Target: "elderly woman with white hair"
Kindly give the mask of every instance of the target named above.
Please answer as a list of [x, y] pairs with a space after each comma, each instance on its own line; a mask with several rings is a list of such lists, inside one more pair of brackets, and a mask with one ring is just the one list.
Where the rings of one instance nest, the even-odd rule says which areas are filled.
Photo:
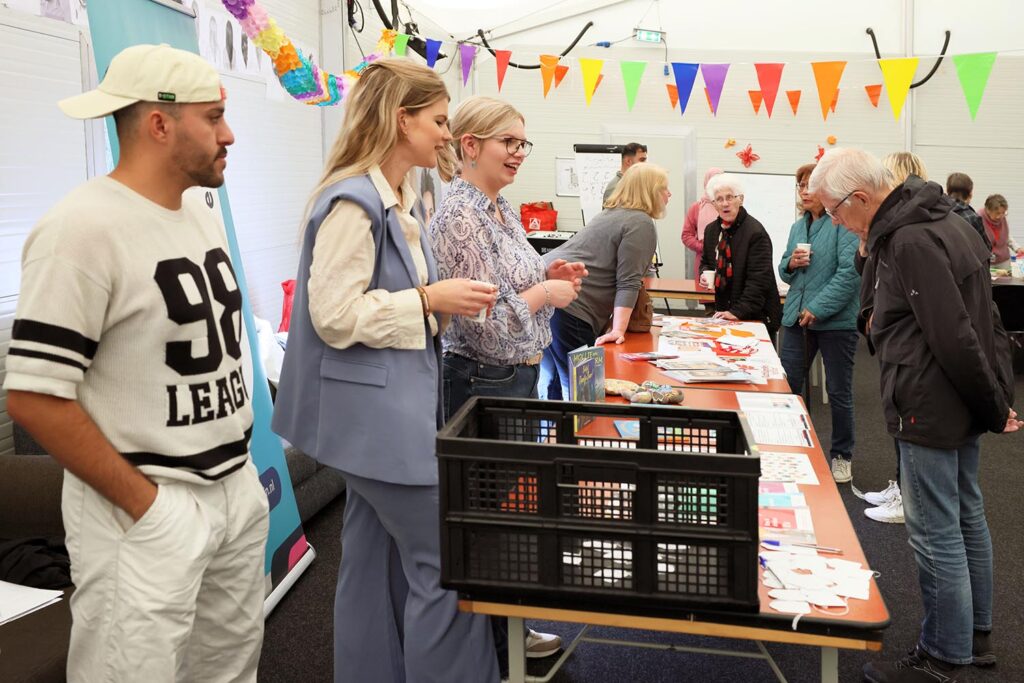
[[750, 320], [764, 323], [773, 337], [780, 325], [781, 307], [774, 271], [771, 239], [763, 225], [743, 208], [743, 187], [739, 178], [732, 174], [725, 173], [712, 177], [707, 183], [706, 192], [720, 216], [706, 227], [701, 262], [701, 271], [714, 271], [713, 281], [704, 283], [715, 290], [714, 317], [732, 320]]

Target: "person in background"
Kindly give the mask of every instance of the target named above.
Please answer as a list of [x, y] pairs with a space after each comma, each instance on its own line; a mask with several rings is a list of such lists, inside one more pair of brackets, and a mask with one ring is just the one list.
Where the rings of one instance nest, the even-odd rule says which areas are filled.
[[636, 163], [646, 162], [648, 155], [647, 150], [647, 146], [636, 142], [627, 143], [622, 149], [621, 154], [621, 165], [619, 170], [605, 188], [603, 195], [603, 202], [607, 202], [619, 181], [622, 177], [626, 170]]
[[955, 203], [954, 212], [965, 220], [982, 238], [990, 250], [991, 243], [985, 229], [983, 221], [970, 204], [973, 194], [973, 181], [966, 173], [954, 172], [947, 177], [946, 186], [946, 192]]
[[1018, 431], [1021, 424], [1012, 408], [1014, 385], [1007, 338], [993, 305], [985, 247], [952, 211], [954, 205], [937, 184], [913, 175], [898, 185], [877, 158], [859, 149], [832, 149], [822, 157], [810, 178], [810, 191], [818, 196], [831, 217], [866, 242], [869, 255], [863, 278], [876, 289], [869, 339], [878, 351], [882, 403], [889, 433], [899, 442], [904, 508], [910, 545], [914, 549], [924, 609], [920, 638], [909, 654], [897, 662], [870, 662], [864, 666], [864, 679], [870, 683], [905, 683], [953, 680], [960, 666], [995, 664], [990, 638], [992, 627], [992, 548], [978, 476], [980, 434]]
[[1011, 255], [1016, 255], [1017, 258], [1024, 258], [1024, 250], [1018, 245], [1010, 234], [1007, 218], [1008, 208], [1008, 203], [1004, 196], [999, 194], [993, 194], [986, 198], [981, 216], [986, 233], [992, 246], [991, 268], [1009, 270], [1011, 263]]
[[732, 320], [758, 321], [765, 324], [772, 339], [780, 327], [781, 305], [772, 262], [772, 243], [769, 235], [761, 223], [747, 212], [743, 204], [743, 188], [740, 179], [735, 175], [724, 173], [711, 177], [705, 192], [718, 211], [719, 217], [708, 226], [705, 232], [700, 271], [714, 270], [713, 282], [704, 285], [713, 287], [715, 292], [714, 317]]
[[[253, 419], [237, 322], [243, 302], [220, 221], [200, 199], [182, 194], [192, 186], [221, 187], [234, 136], [225, 118], [224, 92], [216, 69], [196, 54], [162, 45], [135, 45], [114, 56], [98, 89], [59, 102], [62, 110], [75, 120], [113, 116], [121, 153], [113, 171], [78, 187], [39, 220], [24, 245], [20, 293], [6, 366], [7, 411], [66, 469], [61, 503], [74, 585], [66, 679], [73, 681], [121, 681], [226, 680], [255, 682], [263, 637], [268, 500], [249, 452]], [[175, 102], [158, 101], [158, 95], [174, 95]]]
[[[718, 218], [718, 213], [712, 201], [707, 197], [706, 192], [702, 192], [700, 198], [690, 206], [687, 211], [682, 234], [682, 241], [685, 247], [694, 252], [694, 280], [700, 281], [700, 263], [703, 250], [703, 239], [706, 228], [709, 224]], [[722, 173], [722, 169], [713, 166], [706, 171], [702, 188], [706, 188], [711, 178]]]
[[434, 441], [441, 422], [439, 315], [473, 315], [494, 305], [495, 293], [492, 284], [439, 277], [425, 232], [410, 210], [416, 200], [412, 169], [449, 164], [448, 93], [442, 80], [433, 70], [404, 59], [383, 59], [368, 65], [347, 99], [342, 126], [307, 208], [291, 323], [272, 424], [274, 431], [319, 461], [342, 472], [347, 483], [342, 540], [342, 555], [334, 607], [334, 681], [445, 681], [498, 683], [499, 673], [488, 617], [459, 612], [457, 594], [441, 588], [438, 474]]
[[[793, 394], [800, 394], [803, 390], [808, 367], [820, 349], [824, 363], [832, 424], [830, 452], [833, 479], [838, 483], [851, 482], [854, 441], [853, 384], [854, 359], [857, 345], [857, 313], [859, 306], [860, 276], [855, 269], [854, 258], [859, 240], [854, 234], [832, 222], [819, 199], [808, 191], [808, 179], [816, 164], [805, 164], [796, 171], [797, 188], [805, 214], [791, 226], [787, 247], [777, 268], [782, 280], [790, 285], [782, 316], [782, 337], [779, 355]], [[798, 244], [811, 244], [808, 252]]]
[[[458, 178], [443, 172], [442, 179], [452, 182], [428, 229], [441, 276], [466, 278], [496, 287], [497, 301], [482, 319], [456, 315], [444, 331], [443, 388], [445, 421], [473, 396], [536, 398], [540, 356], [551, 340], [550, 318], [554, 310], [564, 307], [577, 298], [586, 269], [582, 263], [568, 263], [561, 259], [547, 265], [528, 241], [517, 211], [499, 193], [513, 181], [533, 146], [526, 138], [524, 117], [511, 105], [494, 97], [472, 96], [461, 102], [451, 122], [456, 157], [462, 166]], [[527, 629], [526, 656], [543, 658], [559, 651], [562, 638]], [[495, 643], [503, 673], [507, 664], [507, 620], [494, 618]]]
[[[904, 512], [900, 487], [901, 477], [899, 443], [894, 439], [894, 447], [896, 467], [895, 476], [884, 490], [866, 492], [863, 499], [873, 506], [864, 510], [865, 516], [877, 522], [900, 524], [904, 523]], [[923, 160], [916, 154], [909, 152], [889, 153], [880, 161], [889, 174], [894, 187], [901, 185], [909, 176], [916, 176], [927, 182], [928, 176]], [[869, 334], [873, 310], [874, 288], [868, 280], [862, 280], [859, 325], [863, 325], [865, 334]], [[861, 240], [854, 262], [858, 272], [863, 273], [868, 257], [866, 241]], [[869, 344], [869, 351], [873, 354], [874, 348]]]
[[663, 217], [671, 194], [668, 188], [668, 176], [664, 169], [652, 164], [639, 164], [629, 168], [605, 205], [605, 209], [569, 240], [543, 257], [547, 263], [554, 263], [560, 260], [586, 262], [589, 274], [578, 299], [563, 309], [555, 311], [551, 321], [552, 343], [544, 352], [541, 376], [542, 393], [550, 400], [569, 398], [569, 382], [568, 353], [580, 346], [609, 343], [622, 344], [639, 291], [657, 245], [657, 236], [654, 220]]

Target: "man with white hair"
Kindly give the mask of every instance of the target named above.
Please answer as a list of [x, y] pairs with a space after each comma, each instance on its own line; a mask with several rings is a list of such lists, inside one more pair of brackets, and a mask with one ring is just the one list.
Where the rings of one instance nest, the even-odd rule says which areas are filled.
[[972, 663], [982, 667], [996, 662], [989, 640], [992, 627], [992, 548], [978, 480], [979, 436], [985, 432], [1013, 432], [1022, 426], [1012, 409], [1013, 383], [1006, 337], [992, 304], [987, 249], [977, 233], [953, 211], [954, 205], [939, 185], [911, 175], [897, 187], [878, 159], [861, 149], [833, 149], [824, 155], [810, 177], [810, 191], [817, 195], [834, 221], [859, 236], [868, 253], [863, 275], [862, 301], [873, 299], [873, 310], [861, 310], [861, 327], [879, 357], [883, 406], [888, 430], [899, 444], [904, 509], [910, 544], [915, 551], [925, 615], [917, 646], [901, 661], [865, 664], [863, 677], [870, 683], [904, 683], [954, 681], [955, 669]]

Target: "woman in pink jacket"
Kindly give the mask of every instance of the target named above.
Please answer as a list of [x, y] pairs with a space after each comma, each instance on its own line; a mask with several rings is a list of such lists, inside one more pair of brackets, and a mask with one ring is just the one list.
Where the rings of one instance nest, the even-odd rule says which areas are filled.
[[700, 276], [700, 263], [703, 246], [703, 237], [706, 226], [718, 218], [719, 214], [711, 201], [707, 198], [705, 189], [709, 180], [713, 177], [723, 172], [721, 168], [713, 167], [707, 170], [701, 188], [700, 199], [692, 204], [687, 211], [682, 234], [682, 241], [685, 246], [696, 254], [694, 265], [694, 279], [698, 280]]

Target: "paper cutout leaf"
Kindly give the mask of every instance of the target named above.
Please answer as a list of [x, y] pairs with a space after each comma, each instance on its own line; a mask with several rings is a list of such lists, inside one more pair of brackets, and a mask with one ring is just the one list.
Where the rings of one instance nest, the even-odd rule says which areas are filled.
[[827, 62], [816, 62], [811, 64], [817, 86], [823, 119], [827, 120], [828, 113], [846, 65], [847, 61], [829, 61]]
[[886, 92], [892, 108], [894, 119], [898, 121], [903, 108], [919, 62], [917, 57], [906, 58], [884, 59], [878, 60], [883, 76]]
[[864, 87], [868, 97], [873, 107], [877, 108], [882, 86], [882, 84], [874, 84], [870, 85], [865, 85]]
[[953, 59], [957, 72], [968, 106], [972, 121], [975, 118], [993, 66], [997, 56], [995, 52], [958, 55], [954, 55]]
[[779, 63], [757, 63], [755, 67], [761, 92], [762, 92], [766, 110], [769, 118], [771, 117], [782, 74], [785, 64]]

